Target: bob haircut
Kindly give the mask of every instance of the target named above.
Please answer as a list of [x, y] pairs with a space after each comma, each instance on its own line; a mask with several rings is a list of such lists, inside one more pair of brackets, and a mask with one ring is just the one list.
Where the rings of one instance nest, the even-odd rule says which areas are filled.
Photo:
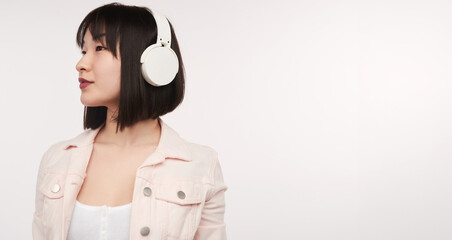
[[[171, 48], [177, 55], [179, 62], [179, 70], [172, 82], [164, 86], [156, 87], [146, 82], [141, 73], [141, 67], [140, 58], [143, 51], [149, 46], [156, 43], [157, 37], [157, 26], [153, 16], [147, 7], [129, 6], [114, 2], [94, 9], [83, 19], [77, 31], [76, 42], [79, 47], [83, 48], [83, 38], [88, 28], [91, 32], [94, 41], [102, 42], [101, 38], [105, 35], [107, 50], [112, 52], [113, 56], [118, 59], [117, 54], [121, 57], [121, 77], [118, 113], [114, 119], [117, 133], [119, 127], [121, 131], [127, 126], [131, 126], [139, 121], [151, 118], [155, 119], [172, 111], [183, 101], [185, 86], [185, 71], [179, 48], [178, 42], [171, 23]], [[101, 106], [89, 107], [85, 106], [83, 129], [96, 129], [105, 123], [107, 115], [107, 106]], [[118, 54], [116, 48], [119, 41], [119, 50]]]

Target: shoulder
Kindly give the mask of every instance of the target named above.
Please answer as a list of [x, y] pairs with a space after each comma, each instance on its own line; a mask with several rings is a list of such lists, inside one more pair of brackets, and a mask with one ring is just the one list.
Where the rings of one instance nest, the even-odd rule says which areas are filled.
[[204, 176], [208, 178], [211, 183], [215, 183], [215, 176], [214, 176], [216, 172], [221, 171], [220, 162], [219, 164], [218, 154], [217, 150], [210, 146], [203, 144], [186, 141], [186, 145], [187, 145], [191, 155], [191, 163], [199, 169], [202, 169], [205, 175]]
[[183, 139], [184, 143], [189, 151], [192, 162], [196, 162], [211, 166], [214, 162], [218, 154], [216, 150], [212, 147], [208, 145], [203, 144], [190, 141]]
[[83, 140], [87, 138], [93, 130], [89, 129], [87, 130], [85, 130], [82, 132], [73, 137], [67, 139], [61, 140], [53, 144], [49, 147], [48, 151], [52, 152], [56, 153], [55, 152], [67, 150], [68, 147], [73, 146], [80, 146], [80, 145], [83, 141]]
[[218, 154], [216, 150], [210, 146], [198, 143], [190, 142], [191, 141], [186, 141], [186, 145], [187, 145], [190, 151], [192, 158], [195, 159], [212, 160], [211, 158], [216, 155]]
[[80, 133], [73, 137], [66, 139], [60, 140], [50, 145], [45, 151], [41, 160], [41, 164], [43, 168], [44, 167], [50, 163], [51, 163], [60, 156], [66, 152], [66, 150], [70, 148], [70, 146], [76, 146], [84, 140], [89, 135], [92, 130], [88, 129]]
[[203, 173], [203, 178], [207, 180], [207, 182], [211, 187], [207, 194], [207, 199], [209, 199], [216, 193], [223, 190], [227, 190], [228, 187], [226, 186], [224, 181], [223, 174], [217, 151], [210, 146], [197, 143], [189, 142], [185, 142], [189, 147], [192, 157], [192, 162], [198, 172], [201, 168]]

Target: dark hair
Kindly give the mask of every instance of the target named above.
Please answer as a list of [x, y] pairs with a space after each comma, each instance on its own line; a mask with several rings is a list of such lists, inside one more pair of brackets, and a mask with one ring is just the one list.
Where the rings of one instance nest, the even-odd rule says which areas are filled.
[[[121, 131], [127, 126], [131, 126], [139, 121], [151, 118], [155, 119], [173, 110], [183, 101], [185, 86], [185, 72], [177, 39], [171, 24], [171, 47], [178, 57], [179, 63], [179, 70], [174, 79], [170, 84], [164, 86], [156, 87], [146, 82], [141, 73], [141, 67], [140, 58], [143, 51], [149, 46], [156, 43], [157, 37], [157, 26], [154, 18], [148, 7], [129, 6], [114, 2], [94, 9], [84, 18], [78, 29], [76, 39], [77, 45], [82, 49], [84, 43], [83, 39], [87, 29], [91, 32], [94, 41], [99, 41], [104, 30], [107, 49], [117, 58], [116, 46], [119, 41], [121, 64], [121, 77], [118, 115], [115, 119], [117, 123], [116, 133], [119, 126]], [[107, 107], [103, 106], [89, 107], [85, 106], [83, 129], [96, 129], [106, 122]]]

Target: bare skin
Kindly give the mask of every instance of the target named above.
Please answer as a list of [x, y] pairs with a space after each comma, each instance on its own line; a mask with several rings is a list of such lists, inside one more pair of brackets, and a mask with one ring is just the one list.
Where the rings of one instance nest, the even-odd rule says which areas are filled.
[[[116, 59], [106, 47], [105, 40], [98, 42], [93, 40], [89, 30], [85, 33], [82, 51], [83, 56], [76, 65], [79, 76], [93, 82], [92, 84], [81, 90], [81, 102], [86, 106], [107, 106], [107, 115], [105, 124], [94, 140], [93, 150], [87, 167], [85, 180], [77, 197], [78, 201], [84, 204], [98, 206], [117, 206], [127, 204], [132, 201], [134, 183], [137, 169], [150, 154], [155, 151], [161, 136], [161, 127], [157, 119], [150, 119], [139, 122], [116, 133], [116, 122], [111, 118], [117, 116], [116, 112], [119, 102], [121, 71], [121, 61], [120, 54]], [[119, 53], [119, 44], [117, 44], [117, 52]]]
[[[154, 136], [152, 139], [144, 136], [141, 143], [137, 143], [133, 145], [127, 144], [123, 146], [117, 143], [124, 140], [118, 137], [115, 143], [115, 137], [108, 137], [111, 132], [107, 132], [108, 126], [101, 130], [95, 139], [93, 151], [87, 167], [86, 177], [77, 198], [79, 202], [89, 205], [99, 206], [103, 205], [112, 206], [118, 206], [127, 204], [132, 201], [136, 170], [149, 155], [154, 152], [159, 140], [154, 137], [160, 134], [159, 126], [157, 122], [157, 126], [148, 128], [156, 133], [147, 136]], [[155, 121], [144, 124], [139, 123], [140, 126], [148, 125], [153, 126]], [[133, 131], [139, 129], [136, 124]]]

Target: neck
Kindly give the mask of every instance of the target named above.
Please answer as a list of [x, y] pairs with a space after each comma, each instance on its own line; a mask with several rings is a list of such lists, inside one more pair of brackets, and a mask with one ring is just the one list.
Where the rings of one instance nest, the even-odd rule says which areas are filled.
[[161, 132], [161, 127], [158, 119], [148, 119], [140, 121], [131, 126], [125, 128], [121, 132], [118, 128], [118, 132], [116, 134], [116, 121], [111, 119], [117, 117], [117, 113], [109, 108], [107, 111], [107, 116], [105, 124], [102, 127], [96, 137], [95, 142], [99, 143], [108, 144], [114, 145], [121, 148], [137, 147], [152, 146], [157, 146], [160, 138]]

